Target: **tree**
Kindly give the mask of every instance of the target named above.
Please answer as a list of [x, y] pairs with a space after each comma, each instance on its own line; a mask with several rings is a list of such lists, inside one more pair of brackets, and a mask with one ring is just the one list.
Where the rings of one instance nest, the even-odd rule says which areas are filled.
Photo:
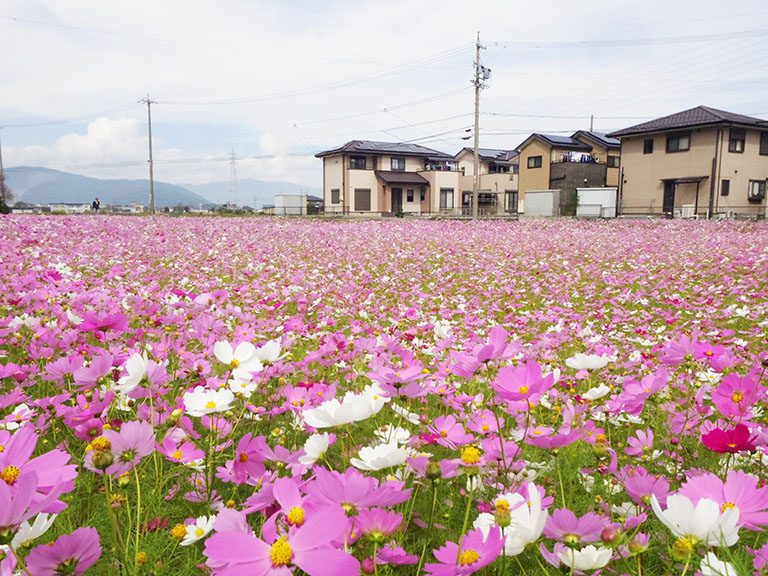
[[0, 213], [6, 214], [10, 212], [10, 204], [13, 203], [14, 196], [12, 191], [5, 183], [5, 175], [0, 172]]

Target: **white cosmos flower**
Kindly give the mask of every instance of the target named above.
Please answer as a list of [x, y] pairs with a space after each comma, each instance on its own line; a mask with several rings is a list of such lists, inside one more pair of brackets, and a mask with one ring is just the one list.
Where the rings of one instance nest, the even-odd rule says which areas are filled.
[[611, 392], [611, 388], [603, 383], [601, 383], [596, 387], [592, 388], [579, 396], [584, 399], [589, 400], [595, 400], [601, 398]]
[[700, 567], [702, 576], [738, 576], [738, 572], [731, 563], [720, 561], [713, 552], [708, 552], [702, 562]]
[[219, 412], [223, 412], [229, 409], [234, 399], [234, 394], [229, 389], [225, 388], [214, 390], [200, 386], [196, 386], [193, 391], [185, 393], [183, 397], [186, 413], [190, 415], [199, 417], [205, 415]]
[[255, 353], [260, 362], [268, 362], [272, 363], [281, 358], [280, 353], [282, 349], [281, 344], [281, 338], [277, 338], [267, 342], [256, 350]]
[[299, 457], [299, 462], [306, 466], [310, 466], [323, 457], [330, 445], [331, 435], [328, 433], [315, 433], [308, 437], [303, 447], [305, 454]]
[[257, 353], [255, 346], [249, 342], [241, 342], [234, 351], [229, 342], [224, 341], [220, 341], [215, 343], [213, 348], [214, 354], [219, 361], [231, 368], [233, 377], [243, 380], [248, 380], [252, 379], [252, 374], [264, 370]]
[[[542, 508], [540, 495], [536, 486], [531, 481], [528, 485], [528, 499], [518, 493], [503, 494], [496, 497], [494, 501], [498, 507], [501, 501], [505, 502], [510, 514], [510, 524], [501, 530], [505, 539], [505, 553], [511, 556], [520, 554], [528, 544], [535, 542], [541, 535], [548, 517], [548, 511]], [[496, 524], [495, 515], [488, 513], [481, 513], [475, 521], [473, 526], [480, 529], [486, 538], [492, 526]]]
[[148, 362], [147, 352], [142, 354], [135, 353], [124, 363], [124, 368], [128, 375], [121, 377], [116, 387], [120, 391], [125, 394], [129, 394], [133, 390], [140, 384], [146, 373]]
[[257, 388], [257, 383], [250, 379], [246, 380], [242, 380], [239, 378], [231, 378], [227, 383], [229, 387], [235, 394], [239, 393], [243, 394], [248, 399]]
[[391, 409], [397, 414], [408, 420], [411, 424], [420, 424], [420, 418], [418, 414], [413, 413], [393, 402], [390, 405]]
[[216, 517], [216, 516], [202, 516], [197, 518], [194, 524], [190, 524], [186, 526], [186, 534], [180, 543], [181, 546], [187, 546], [196, 542], [203, 538], [212, 530]]
[[340, 401], [336, 398], [325, 402], [315, 408], [307, 410], [302, 413], [306, 423], [315, 428], [323, 428], [355, 422], [362, 421], [379, 412], [390, 399], [381, 395], [378, 386], [368, 386], [359, 394], [348, 392]]
[[572, 357], [568, 358], [565, 362], [568, 367], [578, 370], [590, 370], [603, 368], [609, 363], [615, 360], [617, 358], [611, 356], [577, 353]]
[[411, 432], [405, 428], [388, 425], [380, 428], [375, 431], [374, 434], [382, 443], [396, 443], [400, 445], [407, 444], [411, 437]]
[[350, 463], [358, 469], [370, 471], [376, 471], [402, 464], [408, 457], [406, 450], [400, 447], [395, 443], [390, 443], [386, 444], [381, 444], [374, 447], [363, 447], [359, 453], [359, 458], [351, 458]]
[[53, 524], [58, 514], [50, 514], [40, 513], [35, 518], [34, 522], [30, 525], [29, 521], [24, 521], [20, 526], [11, 543], [11, 548], [17, 550], [21, 547], [29, 545], [33, 541], [47, 532]]
[[667, 497], [667, 510], [662, 511], [655, 495], [651, 495], [651, 505], [656, 515], [670, 530], [674, 535], [680, 538], [686, 538], [695, 544], [700, 542], [707, 546], [733, 545], [738, 539], [738, 525], [740, 513], [738, 507], [731, 507], [722, 512], [720, 506], [715, 502], [709, 499], [703, 498], [694, 506], [691, 500], [683, 495], [674, 494]]
[[576, 570], [597, 570], [607, 565], [612, 556], [612, 549], [602, 547], [596, 548], [593, 544], [579, 550], [569, 549], [559, 554], [560, 560], [567, 566]]

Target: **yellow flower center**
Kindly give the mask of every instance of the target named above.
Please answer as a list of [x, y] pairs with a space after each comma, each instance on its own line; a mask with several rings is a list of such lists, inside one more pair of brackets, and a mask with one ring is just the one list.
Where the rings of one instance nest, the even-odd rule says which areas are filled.
[[205, 406], [206, 409], [212, 409], [216, 408], [216, 403], [213, 401], [209, 401]]
[[171, 530], [171, 534], [174, 539], [181, 540], [186, 534], [186, 526], [183, 524], [178, 524]]
[[270, 559], [274, 567], [281, 566], [288, 564], [292, 557], [292, 550], [287, 541], [287, 537], [283, 537], [275, 542], [272, 546], [270, 552]]
[[482, 431], [484, 432], [488, 432], [490, 429], [490, 427], [486, 424], [485, 423], [482, 427]]
[[16, 466], [10, 465], [3, 469], [0, 473], [0, 478], [4, 481], [9, 485], [13, 485], [20, 475], [20, 471]]
[[480, 457], [480, 453], [479, 449], [473, 446], [467, 446], [462, 449], [461, 455], [461, 459], [464, 464], [471, 465], [479, 463]]
[[523, 394], [527, 394], [529, 390], [529, 387], [527, 386], [521, 386], [519, 390], [519, 393]]
[[459, 565], [464, 565], [462, 566], [470, 565], [478, 561], [480, 557], [479, 553], [474, 550], [470, 549], [462, 552], [459, 557]]
[[735, 503], [731, 502], [726, 502], [722, 505], [721, 509], [721, 513], [723, 513], [727, 510], [735, 507]]
[[604, 433], [600, 433], [596, 435], [595, 440], [598, 443], [606, 443], [607, 441], [607, 437]]
[[248, 461], [248, 456], [246, 453], [242, 453], [239, 457], [239, 462], [244, 463]]
[[742, 402], [743, 398], [743, 393], [738, 390], [734, 392], [732, 396], [732, 400], [736, 403]]
[[444, 438], [447, 437], [448, 433], [446, 430], [442, 430], [441, 432], [440, 430], [440, 436]]
[[180, 450], [176, 450], [172, 455], [173, 458], [177, 460], [181, 460], [183, 457], [183, 455], [181, 451]]
[[503, 511], [501, 510], [508, 511], [509, 509], [509, 502], [506, 500], [502, 499], [495, 501], [495, 507], [496, 511]]
[[91, 443], [92, 449], [96, 452], [103, 452], [107, 451], [111, 449], [111, 441], [105, 437], [101, 436], [94, 439]]
[[240, 363], [239, 362], [237, 359], [233, 359], [230, 364], [230, 366], [232, 369], [236, 369], [238, 368]]
[[197, 528], [195, 532], [195, 534], [198, 538], [203, 536], [205, 532], [202, 528]]
[[288, 523], [294, 526], [299, 526], [304, 523], [305, 513], [304, 509], [300, 507], [296, 506], [290, 509], [287, 515], [287, 519]]

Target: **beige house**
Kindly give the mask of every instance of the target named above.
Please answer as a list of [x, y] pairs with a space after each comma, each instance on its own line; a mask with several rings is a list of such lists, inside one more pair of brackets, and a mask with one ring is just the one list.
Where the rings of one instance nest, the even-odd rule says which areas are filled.
[[[519, 168], [517, 151], [485, 148], [478, 148], [480, 171], [478, 202], [478, 214], [485, 215], [515, 214], [523, 209], [518, 200], [518, 184]], [[463, 148], [455, 157], [461, 176], [460, 181], [462, 213], [471, 214], [471, 201], [474, 182], [474, 148]]]
[[619, 182], [620, 142], [603, 133], [579, 130], [570, 136], [551, 135], [534, 133], [517, 147], [519, 154], [519, 196], [524, 201], [526, 191], [560, 189], [561, 207], [565, 212], [568, 208], [575, 209], [577, 188], [591, 188], [607, 186], [617, 186]]
[[[353, 140], [340, 147], [319, 153], [315, 156], [323, 159], [323, 201], [325, 214], [351, 215], [436, 214], [455, 216], [471, 214], [471, 193], [473, 186], [474, 163], [473, 152], [465, 148], [456, 157], [415, 144]], [[481, 150], [479, 208], [482, 215], [504, 214], [507, 206], [517, 208], [517, 172], [514, 152], [498, 150]]]
[[766, 213], [766, 180], [768, 176], [768, 121], [702, 106], [637, 125], [609, 134], [621, 140], [621, 168], [623, 176], [620, 191], [620, 214], [665, 214], [670, 216], [745, 215], [763, 218]]

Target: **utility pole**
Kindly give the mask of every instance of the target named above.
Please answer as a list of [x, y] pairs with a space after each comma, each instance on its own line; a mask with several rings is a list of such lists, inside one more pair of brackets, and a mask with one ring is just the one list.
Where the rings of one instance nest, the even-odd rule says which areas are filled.
[[593, 132], [594, 115], [591, 115], [590, 118], [590, 127], [589, 129], [590, 133]]
[[146, 98], [141, 98], [138, 102], [147, 104], [148, 114], [148, 128], [149, 150], [149, 161], [150, 183], [150, 214], [155, 215], [154, 179], [153, 174], [153, 165], [152, 142], [151, 115], [151, 104], [157, 102], [150, 100], [148, 93]]
[[234, 152], [233, 147], [229, 156], [230, 162], [229, 194], [229, 200], [233, 205], [237, 206], [239, 201], [238, 188], [236, 165], [237, 157]]
[[484, 80], [490, 79], [490, 70], [480, 65], [480, 50], [486, 48], [480, 44], [480, 34], [478, 30], [476, 45], [475, 76], [473, 83], [475, 87], [474, 149], [473, 191], [472, 196], [472, 219], [478, 219], [478, 212], [480, 181], [479, 138], [479, 120], [480, 90], [485, 87]]

